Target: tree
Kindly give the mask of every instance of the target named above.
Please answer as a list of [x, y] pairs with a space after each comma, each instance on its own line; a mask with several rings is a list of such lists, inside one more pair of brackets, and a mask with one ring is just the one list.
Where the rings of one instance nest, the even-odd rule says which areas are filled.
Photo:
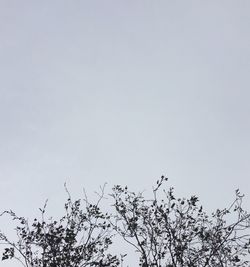
[[111, 242], [112, 244], [111, 225], [107, 223], [109, 219], [109, 215], [101, 211], [99, 205], [104, 195], [104, 187], [100, 193], [97, 203], [93, 204], [89, 203], [86, 196], [84, 199], [84, 207], [81, 206], [81, 200], [72, 201], [70, 194], [64, 206], [65, 214], [61, 219], [57, 220], [50, 219], [45, 221], [46, 202], [41, 212], [41, 220], [35, 218], [30, 226], [28, 220], [23, 217], [18, 217], [13, 211], [7, 211], [2, 214], [9, 214], [12, 219], [17, 221], [18, 225], [15, 229], [19, 240], [15, 242], [10, 241], [6, 235], [1, 232], [0, 238], [5, 245], [8, 245], [3, 253], [2, 260], [13, 259], [17, 259], [24, 267], [67, 267], [108, 266], [113, 267], [118, 266], [119, 262], [116, 256], [106, 253]]
[[114, 201], [116, 212], [114, 217], [113, 226], [116, 231], [126, 242], [134, 247], [140, 258], [140, 266], [147, 267], [203, 267], [207, 266], [212, 267], [218, 267], [249, 266], [249, 262], [246, 257], [250, 255], [250, 216], [242, 207], [242, 201], [243, 195], [237, 190], [235, 200], [230, 207], [222, 210], [217, 209], [210, 217], [204, 212], [202, 206], [198, 206], [198, 199], [195, 195], [188, 199], [182, 198], [176, 199], [172, 188], [166, 191], [163, 189], [163, 198], [158, 197], [163, 185], [168, 179], [162, 175], [153, 192], [153, 198], [148, 200], [144, 197], [142, 193], [137, 194], [128, 191], [127, 187], [115, 186], [111, 195]]
[[[108, 252], [113, 240], [114, 235], [120, 236], [125, 242], [134, 248], [139, 258], [139, 266], [148, 267], [235, 267], [240, 266], [245, 267], [250, 266], [249, 258], [250, 254], [250, 214], [245, 211], [242, 206], [243, 195], [237, 189], [235, 201], [226, 209], [218, 209], [210, 216], [204, 211], [196, 195], [189, 198], [177, 198], [172, 187], [165, 190], [164, 186], [168, 179], [162, 176], [157, 182], [151, 199], [146, 198], [143, 193], [130, 192], [126, 186], [115, 185], [110, 195], [113, 202], [114, 214], [108, 214], [100, 209], [100, 203], [104, 196], [104, 189], [103, 187], [96, 204], [90, 204], [85, 194], [83, 207], [80, 200], [72, 201], [69, 193], [69, 197], [65, 204], [65, 215], [59, 220], [45, 220], [46, 203], [41, 212], [41, 220], [35, 219], [30, 226], [28, 220], [17, 216], [13, 211], [4, 212], [19, 223], [16, 229], [18, 238], [17, 242], [11, 242], [2, 232], [0, 238], [6, 246], [2, 260], [15, 258], [26, 267], [69, 267], [108, 266], [113, 267], [122, 266], [125, 254], [121, 255], [121, 260]], [[118, 238], [119, 247], [123, 248]]]

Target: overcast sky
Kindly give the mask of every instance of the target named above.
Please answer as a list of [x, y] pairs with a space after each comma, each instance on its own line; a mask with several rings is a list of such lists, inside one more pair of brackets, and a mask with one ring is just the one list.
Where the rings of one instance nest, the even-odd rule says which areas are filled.
[[0, 206], [0, 210], [11, 208], [21, 214], [31, 218], [47, 197], [52, 213], [62, 206], [65, 195], [63, 185], [65, 180], [73, 196], [80, 197], [83, 186], [90, 193], [106, 182], [110, 187], [114, 184], [128, 185], [133, 190], [150, 190], [157, 178], [164, 174], [170, 178], [169, 184], [175, 186], [177, 193], [182, 196], [197, 194], [208, 209], [227, 206], [234, 197], [234, 190], [239, 187], [246, 195], [246, 207], [250, 208], [250, 74], [250, 1], [139, 1], [135, 0], [121, 1], [75, 1], [57, 0], [38, 1], [0, 0]]

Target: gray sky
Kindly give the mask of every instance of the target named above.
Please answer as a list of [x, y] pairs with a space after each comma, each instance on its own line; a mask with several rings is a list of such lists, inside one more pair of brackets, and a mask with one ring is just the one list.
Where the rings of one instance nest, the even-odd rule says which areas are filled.
[[[169, 184], [175, 186], [177, 193], [184, 197], [196, 193], [208, 209], [223, 207], [233, 200], [235, 188], [240, 188], [246, 195], [246, 207], [250, 207], [250, 144], [249, 140], [250, 132], [250, 89], [250, 1], [114, 1], [64, 1], [40, 1], [0, 0], [0, 7], [0, 206], [0, 210], [11, 208], [21, 214], [31, 218], [48, 197], [52, 213], [62, 206], [65, 196], [63, 184], [66, 180], [73, 196], [79, 197], [84, 186], [90, 194], [100, 185], [126, 184], [135, 190], [149, 190], [159, 176], [166, 173], [170, 179]], [[3, 266], [11, 266], [4, 262]]]

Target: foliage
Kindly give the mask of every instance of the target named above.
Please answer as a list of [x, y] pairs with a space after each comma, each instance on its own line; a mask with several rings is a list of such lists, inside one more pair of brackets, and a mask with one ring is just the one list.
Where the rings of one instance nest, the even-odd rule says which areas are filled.
[[41, 213], [41, 220], [35, 218], [30, 226], [28, 220], [22, 217], [18, 217], [13, 211], [4, 212], [11, 216], [13, 220], [18, 221], [19, 225], [15, 228], [18, 238], [18, 242], [11, 242], [2, 232], [0, 237], [2, 241], [9, 246], [5, 250], [2, 257], [2, 260], [14, 258], [18, 260], [23, 266], [28, 267], [34, 266], [37, 267], [63, 267], [108, 266], [113, 267], [118, 266], [119, 261], [116, 256], [105, 253], [112, 242], [111, 225], [107, 223], [109, 219], [108, 214], [104, 214], [100, 209], [99, 204], [103, 196], [103, 188], [102, 192], [96, 204], [92, 204], [87, 201], [87, 196], [84, 200], [86, 206], [82, 207], [80, 200], [72, 201], [70, 195], [65, 204], [65, 215], [59, 220], [54, 220], [51, 218], [46, 222], [45, 217], [46, 203], [43, 209], [40, 209]]
[[[128, 243], [134, 247], [140, 256], [140, 266], [147, 267], [152, 266], [181, 267], [200, 267], [211, 266], [215, 267], [234, 266], [250, 266], [246, 258], [250, 251], [250, 235], [249, 231], [250, 223], [250, 219], [249, 214], [242, 209], [242, 196], [237, 189], [236, 194], [236, 199], [230, 207], [222, 210], [218, 210], [209, 217], [198, 204], [198, 199], [195, 195], [188, 199], [182, 198], [176, 199], [172, 187], [167, 191], [163, 190], [164, 199], [159, 198], [159, 192], [167, 178], [162, 176], [153, 192], [154, 196], [151, 200], [145, 199], [142, 193], [138, 194], [128, 191], [127, 187], [115, 186], [112, 195], [116, 212], [115, 218], [113, 226], [119, 235]], [[230, 223], [226, 220], [228, 215], [236, 215]]]
[[[120, 236], [125, 242], [134, 248], [139, 258], [139, 266], [147, 267], [245, 267], [250, 266], [249, 258], [250, 254], [250, 215], [242, 207], [243, 196], [237, 189], [235, 201], [228, 208], [218, 209], [210, 216], [204, 211], [196, 195], [189, 198], [177, 198], [172, 187], [165, 189], [164, 185], [168, 179], [162, 176], [153, 190], [153, 195], [151, 199], [146, 198], [143, 193], [130, 192], [127, 187], [115, 186], [110, 195], [114, 210], [113, 214], [107, 214], [100, 209], [100, 203], [104, 197], [104, 187], [95, 204], [89, 203], [86, 194], [83, 200], [84, 206], [80, 200], [72, 201], [70, 195], [67, 191], [69, 197], [65, 204], [65, 215], [59, 220], [45, 219], [46, 203], [41, 212], [41, 219], [35, 218], [31, 224], [23, 217], [19, 217], [12, 211], [3, 212], [19, 223], [16, 230], [18, 241], [13, 243], [1, 232], [0, 238], [6, 247], [1, 260], [16, 258], [25, 267], [71, 267], [107, 266], [114, 267], [123, 266], [125, 254], [121, 255], [121, 260], [109, 253], [114, 235]], [[119, 243], [122, 251], [123, 246]]]

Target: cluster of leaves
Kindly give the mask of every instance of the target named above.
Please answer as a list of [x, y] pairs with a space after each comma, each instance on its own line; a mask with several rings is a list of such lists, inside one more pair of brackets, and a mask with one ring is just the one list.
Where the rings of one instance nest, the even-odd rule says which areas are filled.
[[104, 187], [102, 189], [97, 202], [93, 204], [89, 203], [85, 193], [84, 204], [79, 200], [72, 201], [70, 195], [67, 191], [69, 197], [65, 204], [65, 215], [59, 220], [45, 219], [46, 204], [41, 210], [41, 219], [34, 219], [30, 225], [27, 219], [18, 216], [12, 211], [3, 212], [10, 215], [12, 219], [18, 222], [16, 230], [18, 242], [11, 242], [4, 233], [0, 233], [0, 240], [7, 246], [3, 253], [2, 260], [15, 258], [25, 267], [70, 267], [106, 266], [113, 267], [122, 266], [125, 254], [121, 255], [120, 261], [117, 256], [109, 253], [110, 246], [113, 242], [114, 235], [119, 235], [125, 242], [133, 247], [139, 256], [139, 266], [148, 267], [243, 267], [250, 266], [249, 258], [250, 252], [250, 215], [242, 207], [243, 196], [237, 190], [235, 200], [229, 208], [218, 210], [209, 216], [205, 213], [196, 196], [188, 198], [176, 198], [172, 187], [165, 191], [164, 184], [168, 179], [162, 176], [153, 190], [153, 196], [150, 200], [141, 193], [130, 192], [127, 187], [115, 186], [110, 194], [115, 210], [114, 214], [107, 214], [100, 209], [100, 203], [104, 196]]
[[119, 262], [116, 256], [106, 253], [109, 246], [112, 242], [111, 226], [108, 222], [110, 216], [100, 211], [99, 203], [103, 196], [102, 194], [96, 204], [91, 204], [84, 198], [85, 205], [83, 209], [80, 200], [72, 201], [70, 195], [65, 205], [65, 215], [59, 220], [49, 219], [47, 222], [44, 217], [46, 205], [41, 210], [41, 220], [35, 218], [30, 226], [28, 220], [22, 217], [18, 217], [15, 213], [11, 211], [7, 212], [13, 219], [19, 221], [19, 226], [15, 229], [19, 240], [16, 242], [10, 242], [8, 238], [2, 233], [0, 237], [9, 247], [4, 250], [2, 260], [14, 258], [20, 261], [24, 267], [29, 267], [33, 266], [40, 267], [63, 267], [108, 266], [113, 267], [118, 266]]
[[[162, 176], [153, 192], [155, 196], [150, 200], [146, 199], [141, 193], [137, 194], [128, 191], [127, 187], [123, 188], [120, 186], [114, 186], [112, 196], [115, 202], [116, 215], [113, 224], [114, 228], [122, 237], [125, 241], [134, 247], [140, 256], [140, 266], [147, 267], [152, 266], [183, 267], [200, 267], [211, 266], [215, 267], [234, 266], [249, 266], [249, 262], [245, 259], [250, 250], [250, 237], [249, 233], [250, 221], [249, 213], [244, 212], [241, 205], [243, 196], [236, 190], [236, 200], [228, 209], [218, 210], [209, 217], [198, 204], [198, 199], [195, 195], [188, 199], [182, 198], [175, 199], [172, 187], [168, 191], [162, 190], [164, 197], [162, 200], [158, 195], [163, 183], [168, 179]], [[227, 224], [226, 216], [236, 214], [235, 220]]]

